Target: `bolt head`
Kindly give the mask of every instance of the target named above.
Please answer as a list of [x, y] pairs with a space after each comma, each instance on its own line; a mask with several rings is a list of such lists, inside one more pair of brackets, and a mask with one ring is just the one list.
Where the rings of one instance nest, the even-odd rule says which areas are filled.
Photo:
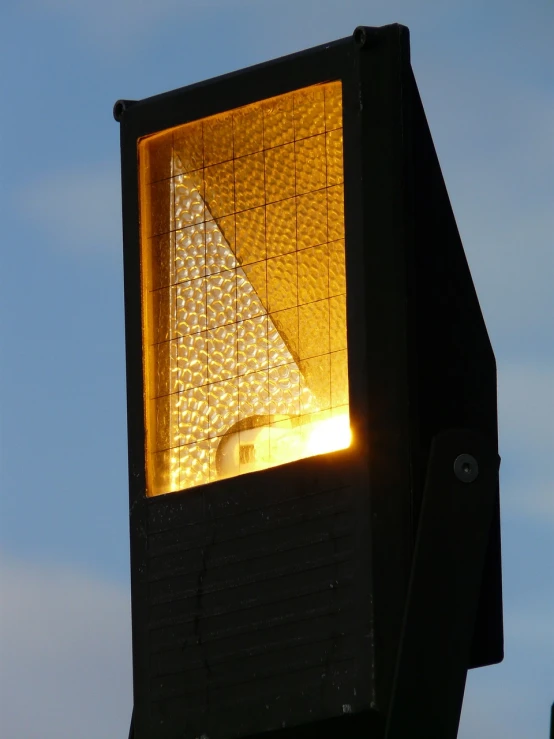
[[457, 479], [465, 483], [471, 483], [477, 478], [479, 471], [477, 460], [471, 454], [461, 454], [454, 460], [454, 473]]

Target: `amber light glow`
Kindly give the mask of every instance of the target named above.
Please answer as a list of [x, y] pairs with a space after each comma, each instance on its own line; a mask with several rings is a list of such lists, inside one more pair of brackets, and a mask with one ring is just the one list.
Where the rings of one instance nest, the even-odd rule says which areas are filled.
[[351, 441], [349, 426], [344, 239], [341, 85], [337, 82], [319, 85], [197, 121], [140, 140], [139, 147], [145, 396], [148, 495], [162, 494], [348, 447]]

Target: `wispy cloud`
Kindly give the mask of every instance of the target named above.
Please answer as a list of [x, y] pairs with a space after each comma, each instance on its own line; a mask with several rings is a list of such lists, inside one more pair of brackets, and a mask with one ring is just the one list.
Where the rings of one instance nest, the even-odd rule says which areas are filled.
[[500, 665], [470, 671], [467, 682], [458, 739], [540, 739], [547, 736], [552, 693], [550, 691], [553, 681], [546, 681], [544, 673], [545, 657], [540, 664], [530, 656], [524, 663], [515, 664], [506, 662]]
[[522, 515], [554, 528], [554, 471], [551, 464], [554, 454], [554, 363], [533, 363], [502, 364], [499, 374], [499, 410], [500, 450], [503, 457], [502, 473], [508, 483], [502, 486], [503, 511], [509, 515]]
[[132, 704], [129, 593], [124, 589], [71, 569], [18, 562], [3, 558], [0, 571], [0, 735], [10, 739], [108, 739], [127, 736]]
[[46, 238], [55, 249], [72, 253], [85, 254], [119, 253], [121, 246], [121, 202], [119, 174], [116, 167], [112, 165], [75, 168], [44, 174], [15, 194], [16, 208], [22, 216], [33, 224], [38, 234]]
[[478, 737], [510, 739], [533, 739], [547, 736], [550, 710], [554, 689], [554, 662], [553, 657], [554, 629], [554, 599], [550, 588], [545, 583], [545, 589], [538, 597], [521, 599], [505, 604], [505, 660], [500, 665], [469, 671], [459, 735], [459, 739], [474, 739]]
[[[554, 595], [550, 588], [549, 599], [541, 598], [539, 602], [520, 604], [506, 614], [505, 625], [505, 634], [508, 644], [513, 643], [518, 645], [518, 647], [529, 651], [529, 653], [547, 649], [547, 653], [553, 651], [554, 637]], [[551, 664], [550, 668], [553, 690], [554, 688], [554, 664]]]
[[[4, 557], [0, 567], [0, 734], [12, 739], [110, 739], [126, 735], [132, 705], [129, 596], [127, 590], [70, 568], [18, 562]], [[470, 672], [469, 681], [459, 739], [502, 736], [511, 739], [540, 735], [540, 727], [545, 723], [548, 707], [546, 697], [553, 671], [548, 666], [552, 640], [552, 604], [542, 602], [522, 604], [507, 613], [506, 630], [508, 657], [501, 666]], [[535, 666], [513, 661], [514, 650]], [[545, 702], [543, 717], [540, 703]]]
[[[295, 51], [352, 33], [356, 26], [363, 24], [375, 26], [398, 22], [420, 28], [427, 26], [436, 27], [453, 13], [452, 4], [437, 0], [420, 0], [416, 8], [412, 0], [373, 0], [368, 4], [367, 0], [192, 0], [97, 0], [93, 3], [74, 0], [23, 0], [22, 6], [73, 25], [81, 37], [102, 53], [137, 49], [146, 38], [165, 26], [183, 26], [183, 48], [197, 30], [206, 33], [205, 45], [208, 53], [212, 53], [220, 39], [237, 30], [218, 22], [218, 13], [228, 19], [233, 17], [242, 30], [246, 27], [252, 50], [260, 50], [262, 59]], [[479, 5], [476, 0], [468, 0], [468, 5]]]
[[178, 22], [193, 23], [209, 8], [225, 5], [226, 0], [139, 0], [96, 0], [92, 3], [73, 0], [25, 0], [28, 7], [35, 11], [44, 12], [49, 16], [68, 21], [74, 25], [82, 37], [90, 42], [94, 46], [104, 51], [125, 51], [130, 47], [143, 40], [145, 36], [164, 24]]
[[554, 106], [551, 95], [512, 75], [501, 76], [490, 58], [461, 60], [457, 54], [447, 69], [437, 68], [436, 59], [423, 59], [420, 86], [431, 129], [470, 266], [487, 323], [490, 328], [495, 348], [509, 348], [511, 356], [533, 343], [552, 356], [551, 347], [545, 343], [546, 334], [550, 335], [551, 317], [554, 312], [554, 295], [551, 287], [554, 274], [554, 252], [552, 248], [553, 217], [551, 203], [554, 162], [554, 149], [551, 132], [554, 125]]
[[540, 458], [551, 463], [551, 457], [554, 452], [554, 363], [540, 363], [520, 362], [503, 365], [499, 379], [500, 417], [501, 434], [510, 447], [514, 447], [533, 462]]

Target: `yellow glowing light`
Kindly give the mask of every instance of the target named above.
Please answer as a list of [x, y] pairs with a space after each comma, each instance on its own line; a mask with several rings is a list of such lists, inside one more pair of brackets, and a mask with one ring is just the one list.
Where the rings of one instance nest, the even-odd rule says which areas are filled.
[[308, 441], [306, 445], [306, 456], [310, 456], [334, 451], [346, 448], [350, 446], [352, 439], [348, 413], [317, 422], [312, 425]]
[[319, 85], [168, 130], [139, 141], [139, 172], [141, 203], [141, 248], [143, 281], [148, 495], [163, 494], [350, 446], [349, 427], [344, 240], [341, 87], [339, 82]]
[[344, 413], [337, 416], [313, 421], [295, 418], [282, 419], [271, 424], [256, 426], [231, 432], [221, 440], [218, 450], [218, 471], [221, 478], [259, 470], [307, 457], [348, 448], [352, 440], [348, 414]]

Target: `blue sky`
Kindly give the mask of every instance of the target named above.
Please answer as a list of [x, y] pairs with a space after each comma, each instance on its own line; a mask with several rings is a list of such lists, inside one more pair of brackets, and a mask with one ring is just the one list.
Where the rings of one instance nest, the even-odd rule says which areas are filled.
[[551, 1], [471, 0], [142, 0], [4, 0], [0, 10], [1, 47], [0, 198], [3, 225], [0, 354], [0, 734], [8, 739], [105, 739], [126, 736], [131, 708], [131, 684], [123, 304], [119, 178], [119, 130], [110, 113], [116, 98], [141, 98], [350, 34], [355, 26], [402, 22], [411, 28], [412, 62], [498, 362], [502, 475], [506, 656], [502, 665], [470, 673], [459, 738], [537, 739], [547, 736], [549, 708], [554, 696], [554, 248], [554, 76], [553, 58], [554, 6]]

